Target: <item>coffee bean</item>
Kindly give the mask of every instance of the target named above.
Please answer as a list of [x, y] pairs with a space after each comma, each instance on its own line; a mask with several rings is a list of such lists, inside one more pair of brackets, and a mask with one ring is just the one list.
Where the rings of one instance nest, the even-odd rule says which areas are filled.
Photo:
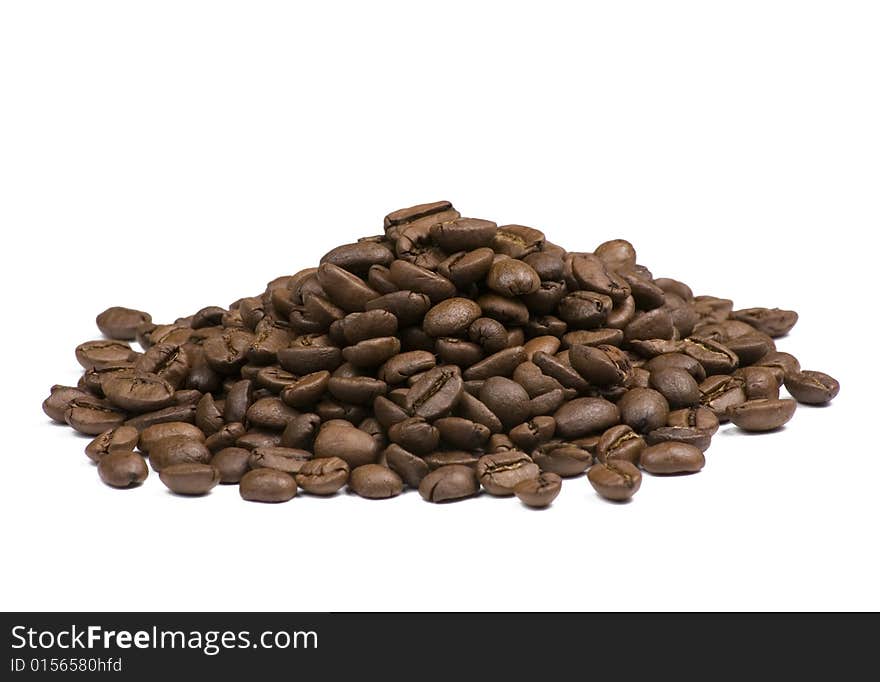
[[701, 400], [702, 404], [712, 410], [721, 422], [725, 422], [729, 419], [728, 412], [731, 408], [743, 403], [747, 400], [744, 388], [745, 381], [741, 378], [729, 375], [719, 375], [710, 376], [698, 386], [702, 395]]
[[239, 483], [241, 479], [249, 469], [249, 464], [251, 453], [248, 449], [234, 447], [229, 447], [221, 450], [214, 454], [210, 462], [220, 473], [220, 483], [226, 484], [233, 483]]
[[123, 340], [135, 340], [138, 327], [151, 322], [151, 317], [148, 313], [128, 308], [116, 306], [108, 308], [97, 316], [96, 323], [101, 333], [112, 339]]
[[434, 224], [430, 230], [431, 237], [445, 252], [467, 251], [490, 246], [493, 242], [497, 229], [496, 223], [486, 220], [466, 218], [461, 218], [453, 220]]
[[297, 489], [297, 485], [293, 476], [278, 470], [262, 468], [247, 472], [242, 478], [239, 487], [240, 494], [243, 499], [250, 501], [273, 503], [287, 502], [295, 497]]
[[77, 359], [84, 369], [89, 369], [130, 362], [138, 359], [138, 353], [131, 349], [127, 343], [111, 340], [95, 340], [78, 345], [75, 352]]
[[143, 457], [132, 451], [119, 450], [111, 452], [101, 458], [98, 464], [98, 472], [101, 479], [107, 485], [118, 488], [126, 488], [139, 485], [145, 481], [148, 475], [148, 469]]
[[789, 393], [799, 402], [804, 404], [817, 405], [828, 403], [838, 394], [840, 386], [838, 381], [832, 377], [821, 372], [807, 370], [800, 372], [788, 373], [785, 377], [785, 386]]
[[601, 260], [598, 256], [591, 254], [579, 254], [572, 257], [571, 266], [574, 279], [586, 290], [609, 296], [615, 302], [621, 302], [630, 295], [631, 291], [629, 286], [623, 278]]
[[675, 409], [697, 405], [700, 401], [701, 397], [698, 383], [691, 374], [684, 369], [673, 367], [651, 371], [650, 378], [650, 386], [666, 398], [670, 408]]
[[605, 463], [597, 462], [589, 469], [588, 480], [597, 493], [608, 500], [621, 502], [629, 500], [639, 490], [641, 483], [641, 473], [635, 465], [627, 461], [612, 460]]
[[304, 450], [274, 446], [255, 447], [251, 452], [248, 462], [250, 469], [267, 468], [279, 470], [291, 474], [295, 474], [299, 472], [304, 464], [312, 459], [312, 453]]
[[510, 439], [516, 446], [525, 451], [531, 451], [539, 445], [548, 442], [553, 438], [556, 428], [556, 422], [554, 418], [549, 416], [535, 416], [534, 418], [512, 429], [509, 434]]
[[405, 449], [417, 455], [429, 454], [437, 449], [440, 439], [440, 431], [420, 417], [413, 417], [395, 424], [388, 429], [388, 435], [391, 441], [399, 445]]
[[514, 487], [514, 493], [526, 506], [537, 508], [544, 508], [552, 504], [561, 491], [562, 480], [558, 475], [548, 472], [542, 472], [535, 478], [523, 480]]
[[220, 473], [218, 469], [210, 464], [192, 463], [180, 463], [166, 467], [160, 471], [159, 476], [163, 483], [173, 492], [180, 495], [189, 495], [193, 496], [206, 494], [220, 482]]
[[482, 312], [478, 304], [469, 299], [456, 297], [444, 300], [433, 307], [425, 314], [423, 326], [425, 331], [432, 336], [436, 337], [443, 336], [453, 336], [465, 333], [473, 323], [481, 316]]
[[621, 414], [617, 406], [602, 398], [587, 397], [570, 401], [561, 407], [554, 415], [557, 424], [556, 432], [561, 439], [572, 439], [604, 431], [620, 422]]
[[196, 406], [192, 404], [187, 404], [183, 405], [173, 405], [169, 407], [154, 411], [141, 414], [131, 418], [125, 421], [125, 425], [130, 426], [142, 431], [150, 426], [159, 424], [175, 422], [183, 422], [193, 424], [195, 417]]
[[67, 407], [64, 414], [64, 421], [78, 432], [88, 435], [96, 436], [125, 422], [125, 413], [98, 399], [91, 397], [75, 397], [67, 403]]
[[540, 446], [532, 451], [532, 458], [542, 471], [556, 474], [564, 478], [578, 476], [588, 469], [593, 462], [593, 455], [586, 449], [575, 444], [560, 440], [553, 440]]
[[779, 386], [778, 377], [772, 369], [765, 367], [753, 367], [740, 368], [734, 372], [734, 376], [741, 377], [744, 382], [743, 388], [748, 400], [763, 399], [775, 399], [779, 397]]
[[486, 455], [480, 458], [476, 466], [476, 474], [482, 486], [492, 495], [501, 496], [511, 495], [516, 485], [524, 480], [536, 478], [540, 472], [538, 465], [534, 463], [530, 457], [521, 451], [513, 450]]
[[486, 278], [486, 283], [488, 287], [497, 293], [507, 297], [521, 296], [533, 293], [538, 290], [541, 285], [541, 279], [536, 271], [525, 262], [511, 258], [497, 261], [492, 265]]
[[473, 467], [452, 464], [436, 469], [422, 478], [418, 487], [419, 493], [424, 500], [435, 503], [456, 501], [476, 495], [479, 491], [480, 485]]
[[114, 377], [103, 383], [103, 388], [108, 400], [114, 405], [129, 412], [140, 413], [154, 411], [168, 406], [173, 402], [174, 388], [170, 383], [155, 375], [147, 374], [139, 374], [131, 377]]
[[170, 465], [182, 463], [199, 463], [206, 464], [211, 462], [212, 454], [204, 442], [183, 436], [174, 436], [160, 440], [152, 445], [149, 451], [149, 462], [151, 467], [158, 472]]
[[671, 411], [667, 417], [667, 426], [672, 427], [685, 427], [697, 429], [706, 433], [711, 436], [715, 434], [719, 427], [719, 420], [711, 409], [700, 406]]
[[629, 425], [621, 424], [610, 428], [601, 435], [596, 447], [596, 457], [599, 462], [605, 463], [612, 460], [622, 460], [637, 464], [642, 453], [646, 446], [645, 439], [634, 431]]
[[645, 438], [649, 446], [672, 441], [689, 444], [694, 446], [705, 452], [709, 447], [711, 443], [711, 433], [697, 428], [686, 426], [666, 426], [654, 430], [648, 433]]
[[639, 464], [646, 471], [653, 474], [673, 474], [694, 473], [701, 470], [705, 464], [705, 458], [702, 450], [694, 445], [680, 442], [669, 441], [649, 446], [643, 451]]
[[367, 433], [356, 428], [350, 424], [346, 425], [328, 424], [322, 428], [315, 439], [314, 448], [314, 453], [317, 458], [338, 457], [346, 461], [352, 470], [358, 467], [375, 462], [379, 454], [379, 449], [374, 439]]
[[141, 430], [138, 442], [138, 447], [143, 453], [148, 453], [160, 442], [166, 439], [175, 437], [202, 442], [205, 442], [205, 434], [196, 426], [192, 424], [184, 422], [165, 422], [153, 425]]
[[56, 422], [65, 423], [65, 413], [74, 399], [79, 398], [86, 400], [94, 399], [93, 395], [87, 391], [76, 387], [71, 387], [59, 385], [54, 385], [50, 390], [50, 395], [45, 400], [42, 405], [43, 412]]
[[243, 438], [246, 432], [244, 425], [240, 423], [225, 424], [220, 430], [206, 438], [205, 443], [206, 447], [213, 453], [218, 452], [225, 448], [236, 446], [240, 438]]
[[623, 385], [627, 383], [632, 374], [632, 366], [626, 354], [615, 346], [603, 345], [595, 347], [576, 344], [570, 347], [569, 357], [573, 368], [590, 383], [601, 386]]
[[376, 464], [366, 464], [352, 469], [348, 483], [349, 489], [359, 496], [370, 499], [384, 499], [399, 495], [403, 490], [403, 482], [399, 475], [390, 469]]
[[510, 376], [518, 366], [526, 360], [526, 352], [524, 347], [518, 345], [498, 352], [469, 367], [464, 373], [464, 378], [468, 380], [481, 380], [499, 376]]
[[731, 421], [740, 428], [746, 431], [770, 431], [781, 427], [793, 417], [797, 404], [796, 400], [786, 399], [761, 399], [747, 401], [729, 409], [727, 413]]
[[117, 451], [132, 451], [138, 445], [139, 434], [137, 430], [128, 426], [118, 426], [101, 433], [86, 446], [85, 453], [91, 460], [97, 462], [110, 453]]
[[296, 475], [296, 482], [302, 489], [311, 494], [324, 496], [336, 494], [348, 481], [350, 472], [348, 464], [343, 460], [337, 457], [331, 457], [312, 460], [304, 463]]
[[735, 311], [730, 314], [732, 318], [746, 323], [763, 333], [775, 338], [786, 335], [798, 321], [798, 314], [793, 311], [776, 308], [771, 309], [763, 308], [751, 308]]
[[467, 466], [475, 470], [479, 459], [476, 455], [466, 451], [456, 450], [434, 452], [422, 458], [430, 471], [432, 471], [444, 466], [455, 465]]
[[417, 381], [413, 385], [406, 397], [406, 409], [410, 414], [430, 420], [446, 416], [457, 406], [464, 392], [462, 379], [459, 369], [453, 366], [441, 366], [428, 371]]

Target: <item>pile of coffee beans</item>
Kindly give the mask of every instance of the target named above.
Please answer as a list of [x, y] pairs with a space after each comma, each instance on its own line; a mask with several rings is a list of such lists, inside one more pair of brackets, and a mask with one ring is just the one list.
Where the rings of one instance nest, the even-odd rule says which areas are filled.
[[181, 495], [203, 495], [218, 484], [238, 484], [242, 499], [263, 502], [287, 502], [299, 492], [329, 497], [344, 488], [367, 499], [391, 498], [412, 487], [428, 502], [449, 502], [477, 495], [516, 496], [526, 505], [545, 508], [559, 494], [562, 479], [584, 475], [599, 495], [615, 502], [628, 500], [640, 489], [643, 471], [658, 476], [699, 472], [718, 425], [729, 421], [750, 433], [777, 430], [792, 418], [798, 403], [825, 404], [837, 395], [839, 382], [822, 372], [803, 371], [795, 356], [777, 350], [774, 339], [787, 334], [798, 320], [795, 312], [773, 308], [735, 309], [731, 299], [695, 295], [685, 282], [652, 276], [626, 240], [607, 241], [591, 252], [569, 252], [549, 241], [539, 229], [462, 217], [449, 202], [443, 201], [397, 210], [384, 218], [384, 233], [332, 249], [316, 267], [271, 281], [264, 292], [223, 307], [210, 306], [169, 324], [155, 324], [148, 313], [114, 306], [96, 317], [105, 339], [85, 342], [75, 349], [85, 373], [76, 387], [55, 385], [42, 407], [48, 416], [96, 438], [85, 448], [105, 484], [125, 489], [144, 482], [151, 467], [170, 490]]

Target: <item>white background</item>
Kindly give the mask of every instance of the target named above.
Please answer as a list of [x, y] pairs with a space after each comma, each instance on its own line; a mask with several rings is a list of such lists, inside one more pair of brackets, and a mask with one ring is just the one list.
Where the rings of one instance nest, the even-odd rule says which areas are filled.
[[[879, 608], [877, 404], [868, 387], [876, 381], [878, 187], [880, 182], [878, 5], [870, 2], [443, 2], [3, 2], [0, 17], [0, 229], [3, 238], [2, 541], [0, 604], [4, 609], [351, 610], [394, 609], [875, 609]], [[112, 304], [146, 309], [160, 322], [261, 291], [268, 280], [314, 264], [331, 247], [380, 230], [383, 215], [399, 206], [450, 198], [465, 215], [539, 226], [554, 242], [584, 251], [613, 236], [629, 238], [656, 276], [679, 276], [700, 292], [732, 297], [740, 305], [797, 308], [802, 320], [780, 347], [840, 379], [843, 391], [829, 409], [801, 408], [784, 432], [761, 437], [719, 432], [700, 475], [669, 479], [646, 477], [639, 495], [626, 507], [601, 502], [583, 478], [569, 481], [553, 507], [542, 514], [494, 497], [435, 507], [411, 493], [388, 502], [300, 497], [281, 507], [243, 503], [232, 486], [199, 500], [173, 497], [153, 474], [142, 488], [123, 492], [104, 487], [82, 450], [88, 440], [50, 423], [39, 408], [51, 384], [77, 381], [74, 345], [97, 335], [93, 316]]]

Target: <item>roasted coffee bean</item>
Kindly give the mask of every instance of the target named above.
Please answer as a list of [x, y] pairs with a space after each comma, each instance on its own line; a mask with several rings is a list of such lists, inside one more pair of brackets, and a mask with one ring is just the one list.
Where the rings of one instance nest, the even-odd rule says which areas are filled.
[[377, 397], [388, 392], [388, 385], [383, 381], [369, 377], [332, 377], [328, 383], [328, 390], [337, 399], [344, 402], [367, 405], [371, 405]]
[[418, 486], [419, 493], [424, 500], [435, 503], [456, 501], [476, 495], [479, 491], [480, 487], [476, 474], [473, 468], [467, 466], [454, 464], [441, 467], [425, 475], [421, 480]]
[[500, 376], [510, 376], [519, 365], [526, 361], [526, 352], [524, 346], [515, 346], [498, 352], [488, 357], [468, 368], [463, 375], [466, 380], [482, 380]]
[[84, 400], [95, 400], [95, 396], [81, 388], [58, 385], [53, 385], [50, 390], [50, 395], [45, 400], [42, 405], [43, 412], [56, 422], [65, 423], [65, 414], [70, 406], [74, 399], [80, 398]]
[[693, 292], [688, 285], [680, 281], [670, 278], [659, 278], [654, 280], [654, 284], [665, 291], [668, 295], [669, 293], [679, 296], [684, 302], [691, 302], [694, 297]]
[[136, 360], [139, 354], [126, 343], [113, 340], [95, 340], [78, 345], [75, 352], [78, 361], [85, 370], [132, 362]]
[[516, 446], [525, 451], [531, 451], [539, 445], [551, 440], [555, 434], [556, 422], [554, 418], [549, 416], [535, 416], [534, 418], [512, 429], [509, 434], [510, 439]]
[[548, 472], [542, 472], [535, 478], [523, 480], [514, 487], [514, 493], [526, 506], [537, 508], [545, 508], [553, 502], [561, 491], [562, 479], [558, 475]]
[[839, 382], [831, 376], [821, 372], [807, 370], [802, 372], [786, 373], [785, 378], [785, 386], [789, 393], [799, 402], [805, 404], [818, 405], [827, 403], [836, 397], [840, 388]]
[[343, 349], [342, 354], [345, 361], [361, 368], [373, 368], [378, 367], [399, 353], [401, 349], [401, 341], [396, 337], [381, 337], [369, 339]]
[[671, 411], [667, 417], [667, 426], [672, 427], [685, 427], [697, 429], [705, 432], [710, 436], [715, 434], [719, 427], [719, 422], [718, 418], [712, 410], [706, 407], [698, 406], [699, 407], [684, 408], [679, 410]]
[[600, 386], [625, 385], [629, 380], [632, 373], [632, 366], [626, 354], [615, 346], [602, 345], [595, 347], [580, 345], [574, 345], [570, 347], [569, 356], [572, 366], [581, 376], [591, 383]]
[[468, 329], [469, 338], [473, 342], [481, 345], [486, 353], [493, 354], [499, 352], [507, 347], [508, 337], [508, 331], [504, 325], [499, 320], [483, 317], [474, 321]]
[[126, 488], [139, 485], [145, 481], [148, 475], [148, 469], [143, 457], [132, 451], [119, 450], [111, 452], [101, 458], [98, 462], [98, 472], [101, 479], [107, 485], [118, 488]]
[[444, 466], [455, 465], [460, 465], [467, 466], [475, 470], [479, 457], [467, 451], [454, 450], [448, 451], [438, 451], [425, 456], [423, 459], [430, 471], [432, 471]]
[[682, 353], [667, 353], [653, 357], [646, 363], [645, 368], [651, 372], [656, 372], [667, 369], [675, 368], [686, 370], [698, 383], [706, 379], [706, 372], [704, 368], [697, 360], [690, 356]]
[[417, 455], [423, 455], [428, 454], [436, 450], [440, 441], [440, 431], [420, 417], [413, 417], [395, 424], [388, 429], [388, 436], [392, 442]]
[[206, 447], [213, 453], [228, 447], [235, 446], [240, 438], [244, 437], [246, 431], [244, 425], [240, 423], [225, 424], [220, 430], [211, 435], [206, 438], [205, 443]]
[[116, 306], [108, 308], [97, 316], [96, 325], [103, 334], [111, 339], [124, 340], [134, 340], [138, 329], [141, 325], [150, 323], [152, 319], [148, 313], [128, 308]]
[[210, 435], [217, 432], [224, 425], [223, 415], [222, 411], [211, 394], [205, 393], [196, 405], [195, 420], [196, 426], [205, 434]]
[[484, 357], [484, 353], [482, 347], [477, 344], [458, 338], [441, 338], [437, 340], [435, 350], [440, 362], [447, 365], [457, 365], [460, 367], [470, 367], [480, 362]]
[[252, 450], [248, 462], [250, 469], [267, 468], [274, 469], [291, 474], [299, 472], [304, 464], [312, 459], [312, 453], [304, 450], [274, 446], [258, 447]]
[[394, 260], [394, 254], [385, 246], [375, 242], [363, 241], [355, 243], [343, 245], [333, 249], [321, 258], [321, 263], [331, 263], [361, 277], [365, 276], [373, 264], [388, 266]]
[[201, 442], [205, 442], [206, 438], [205, 433], [196, 426], [190, 423], [182, 422], [165, 422], [153, 425], [144, 428], [140, 433], [138, 444], [138, 448], [145, 453], [149, 453], [156, 444], [166, 439], [178, 437]]
[[403, 383], [410, 377], [432, 369], [437, 365], [434, 355], [426, 351], [411, 351], [397, 355], [386, 362], [378, 372], [379, 378], [391, 385]]
[[589, 469], [588, 480], [598, 494], [608, 500], [621, 502], [629, 500], [639, 490], [641, 483], [641, 473], [635, 465], [627, 461], [612, 460], [605, 463], [597, 462]]
[[727, 415], [734, 424], [745, 431], [770, 431], [781, 427], [793, 417], [797, 404], [796, 400], [788, 399], [761, 399], [747, 401], [731, 408], [727, 411]]
[[490, 377], [484, 384], [479, 393], [479, 401], [489, 409], [500, 421], [505, 428], [511, 428], [525, 421], [530, 415], [529, 397], [524, 388], [515, 382], [504, 377]]
[[229, 447], [221, 450], [213, 455], [210, 463], [219, 471], [220, 477], [220, 483], [227, 484], [237, 484], [249, 469], [249, 465], [251, 454], [249, 450], [243, 448]]
[[511, 258], [497, 261], [492, 265], [486, 278], [486, 285], [495, 292], [507, 297], [521, 296], [533, 293], [538, 290], [541, 285], [541, 278], [535, 270], [525, 262]]
[[533, 357], [534, 364], [538, 366], [542, 373], [556, 380], [563, 387], [567, 389], [572, 389], [579, 393], [585, 393], [590, 391], [590, 383], [580, 375], [571, 365], [564, 362], [557, 356], [551, 356], [542, 352], [536, 352]]
[[429, 467], [425, 460], [413, 454], [396, 444], [390, 444], [381, 455], [387, 466], [397, 473], [410, 488], [418, 488], [421, 481], [429, 472]]
[[155, 375], [145, 374], [139, 374], [134, 376], [116, 376], [103, 383], [103, 388], [108, 401], [119, 408], [134, 413], [140, 413], [158, 410], [168, 406], [173, 402], [174, 388], [170, 383]]
[[492, 495], [501, 496], [511, 495], [516, 485], [525, 480], [536, 478], [540, 472], [538, 465], [534, 463], [530, 457], [521, 451], [511, 450], [486, 455], [480, 458], [476, 466], [476, 474], [483, 488]]
[[621, 424], [610, 428], [601, 435], [596, 447], [596, 457], [599, 461], [604, 463], [611, 460], [624, 460], [637, 465], [642, 452], [646, 446], [645, 439], [629, 426]]
[[478, 304], [468, 298], [448, 298], [433, 307], [425, 314], [423, 326], [425, 331], [432, 336], [436, 337], [445, 336], [453, 336], [464, 334], [475, 321], [481, 316], [482, 312]]
[[708, 449], [711, 443], [711, 433], [697, 428], [685, 426], [666, 426], [654, 430], [648, 433], [645, 437], [647, 444], [651, 446], [667, 442], [678, 442], [692, 445], [704, 452]]
[[349, 423], [345, 425], [335, 423], [325, 425], [316, 436], [314, 444], [314, 453], [316, 458], [323, 458], [336, 456], [346, 461], [353, 470], [362, 465], [374, 463], [378, 457], [380, 450], [375, 440], [367, 433], [358, 429]]
[[694, 337], [684, 340], [683, 352], [698, 361], [704, 368], [707, 375], [724, 374], [735, 370], [738, 366], [739, 360], [735, 353], [722, 344], [711, 340]]
[[698, 386], [702, 395], [701, 400], [703, 405], [711, 409], [722, 422], [726, 422], [730, 418], [726, 415], [730, 409], [745, 402], [747, 398], [744, 388], [745, 383], [742, 378], [729, 375], [715, 375], [709, 377]]
[[512, 379], [524, 388], [532, 399], [533, 398], [558, 389], [563, 389], [562, 385], [555, 379], [544, 374], [538, 366], [532, 362], [526, 361], [515, 368]]
[[558, 316], [572, 328], [577, 329], [594, 329], [604, 325], [613, 305], [610, 297], [591, 291], [572, 291], [558, 303]]
[[615, 302], [621, 302], [630, 295], [631, 291], [629, 286], [624, 279], [602, 261], [598, 256], [591, 254], [577, 254], [572, 257], [571, 266], [573, 277], [583, 289], [608, 296]]
[[102, 433], [92, 440], [85, 448], [86, 455], [93, 461], [97, 462], [110, 453], [118, 451], [132, 451], [138, 445], [139, 434], [137, 430], [128, 426], [117, 426]]
[[96, 436], [125, 422], [126, 414], [101, 400], [90, 397], [76, 397], [68, 402], [64, 415], [65, 422], [77, 431], [86, 435]]
[[779, 397], [779, 384], [777, 375], [772, 369], [765, 367], [746, 367], [738, 369], [734, 372], [734, 376], [741, 377], [744, 381], [744, 390], [748, 400], [763, 399], [775, 399]]
[[183, 405], [175, 405], [159, 410], [138, 415], [125, 421], [125, 425], [130, 426], [142, 431], [150, 426], [165, 423], [177, 422], [194, 423], [196, 406], [192, 404], [187, 404]]
[[430, 420], [449, 415], [458, 404], [464, 393], [462, 377], [457, 367], [451, 366], [441, 366], [428, 371], [417, 381], [413, 384], [406, 397], [406, 411], [414, 416]]
[[211, 462], [212, 454], [204, 442], [183, 436], [175, 436], [162, 439], [152, 445], [149, 451], [149, 459], [150, 465], [155, 471], [159, 471], [173, 464], [188, 463], [199, 463], [206, 464]]
[[449, 417], [436, 420], [434, 425], [438, 431], [443, 442], [454, 448], [474, 451], [483, 448], [487, 442], [491, 434], [490, 430], [485, 425], [460, 417]]
[[771, 351], [754, 364], [758, 366], [768, 367], [776, 372], [780, 381], [794, 375], [799, 373], [801, 370], [800, 364], [797, 358], [790, 354], [777, 351]]
[[798, 314], [793, 311], [776, 308], [771, 309], [763, 308], [751, 308], [731, 312], [731, 317], [735, 320], [745, 322], [759, 331], [773, 338], [786, 335], [794, 326], [798, 319]]
[[278, 470], [261, 468], [247, 472], [242, 478], [239, 487], [240, 494], [243, 499], [250, 501], [273, 503], [287, 502], [296, 496], [297, 485], [293, 476]]
[[498, 321], [507, 326], [520, 327], [529, 322], [529, 311], [526, 305], [522, 301], [487, 292], [476, 300], [485, 316]]
[[616, 405], [602, 398], [587, 397], [573, 400], [563, 405], [554, 415], [556, 422], [556, 434], [563, 439], [572, 439], [602, 432], [619, 423], [621, 419], [621, 413]]
[[669, 411], [669, 404], [664, 396], [656, 390], [643, 388], [635, 388], [628, 391], [620, 400], [617, 405], [620, 411], [620, 417], [622, 422], [633, 428], [636, 432], [644, 434], [661, 427], [665, 426]]
[[608, 266], [619, 272], [625, 272], [630, 270], [636, 265], [636, 250], [630, 242], [622, 239], [616, 239], [604, 242], [595, 249], [594, 254]]
[[403, 482], [399, 475], [389, 468], [374, 464], [366, 464], [352, 469], [348, 483], [349, 489], [359, 496], [370, 499], [384, 499], [399, 495], [403, 490]]
[[135, 362], [134, 367], [138, 372], [155, 375], [166, 381], [175, 388], [182, 387], [190, 371], [191, 363], [184, 346], [162, 343], [151, 347]]
[[642, 469], [651, 473], [660, 475], [694, 473], [699, 471], [705, 466], [705, 457], [702, 450], [694, 445], [688, 443], [669, 441], [649, 446], [643, 452], [639, 463]]
[[219, 483], [221, 478], [220, 471], [215, 467], [209, 464], [191, 463], [182, 463], [167, 466], [159, 472], [159, 476], [163, 483], [173, 492], [180, 495], [203, 495], [207, 493]]
[[350, 472], [349, 465], [343, 460], [337, 457], [330, 457], [305, 462], [301, 467], [295, 478], [298, 485], [307, 492], [316, 495], [333, 495], [348, 483]]
[[467, 218], [459, 218], [454, 220], [434, 224], [430, 230], [431, 238], [445, 251], [450, 253], [463, 250], [467, 251], [490, 246], [493, 242], [497, 229], [496, 223], [486, 220]]
[[673, 367], [669, 367], [651, 372], [650, 377], [650, 387], [658, 391], [667, 401], [670, 408], [675, 409], [693, 406], [699, 404], [701, 397], [698, 383], [691, 374], [684, 369]]
[[551, 472], [563, 477], [571, 477], [581, 475], [593, 462], [593, 456], [587, 449], [574, 443], [558, 440], [553, 440], [538, 447], [530, 454], [533, 460], [543, 472]]

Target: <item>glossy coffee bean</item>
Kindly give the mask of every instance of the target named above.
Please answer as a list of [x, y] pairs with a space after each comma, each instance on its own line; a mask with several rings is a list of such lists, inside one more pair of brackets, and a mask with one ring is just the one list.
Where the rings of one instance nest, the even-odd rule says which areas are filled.
[[685, 408], [669, 412], [667, 419], [667, 426], [672, 427], [693, 428], [704, 432], [711, 436], [715, 434], [719, 427], [719, 422], [718, 418], [712, 410], [706, 407], [698, 406], [699, 407]]
[[117, 451], [132, 451], [138, 445], [139, 434], [137, 430], [132, 427], [124, 426], [117, 426], [100, 434], [85, 447], [85, 454], [93, 461], [98, 462], [109, 453]]
[[644, 450], [639, 463], [642, 469], [653, 474], [675, 474], [694, 473], [699, 471], [705, 466], [705, 458], [702, 450], [694, 445], [679, 442], [669, 441], [650, 446]]
[[205, 441], [205, 434], [196, 426], [192, 424], [184, 422], [166, 422], [147, 427], [140, 432], [138, 443], [138, 448], [145, 453], [149, 453], [156, 444], [166, 439], [176, 437], [203, 442]]
[[410, 414], [429, 420], [435, 419], [449, 415], [458, 404], [464, 392], [463, 382], [459, 369], [453, 366], [441, 366], [428, 371], [419, 380], [414, 383], [406, 397], [406, 409]]
[[205, 443], [183, 436], [176, 436], [163, 439], [152, 445], [149, 454], [149, 462], [151, 467], [158, 472], [171, 465], [183, 463], [194, 463], [207, 464], [211, 462], [212, 454]]
[[137, 360], [138, 354], [127, 343], [111, 340], [97, 340], [83, 343], [76, 347], [75, 354], [77, 359], [84, 369], [89, 369], [130, 362]]
[[650, 372], [650, 386], [661, 394], [667, 401], [670, 408], [675, 409], [693, 406], [699, 404], [701, 397], [698, 383], [689, 372], [682, 368], [670, 367]]
[[418, 487], [419, 493], [424, 500], [436, 503], [456, 501], [476, 495], [479, 491], [480, 487], [474, 468], [468, 466], [452, 464], [438, 468], [424, 476], [421, 480]]
[[312, 460], [304, 463], [295, 477], [298, 485], [307, 492], [316, 495], [331, 495], [336, 493], [348, 482], [350, 471], [349, 465], [343, 460], [337, 457], [330, 457]]
[[180, 495], [189, 495], [193, 496], [206, 494], [220, 482], [221, 475], [219, 470], [210, 464], [194, 463], [181, 463], [167, 466], [159, 472], [159, 476], [163, 483], [173, 492]]
[[152, 319], [148, 313], [124, 307], [115, 306], [107, 309], [97, 316], [96, 323], [100, 331], [108, 338], [122, 340], [134, 340], [138, 329], [141, 325], [150, 323]]
[[793, 417], [798, 403], [791, 399], [761, 399], [747, 401], [728, 410], [727, 414], [734, 424], [745, 431], [770, 431], [781, 427]]
[[304, 464], [312, 459], [312, 453], [304, 450], [274, 446], [255, 447], [250, 453], [248, 464], [250, 469], [268, 468], [294, 475], [300, 471]]
[[654, 430], [648, 433], [645, 438], [648, 445], [651, 446], [667, 442], [678, 442], [692, 445], [704, 452], [708, 449], [711, 444], [711, 433], [701, 429], [685, 426], [666, 426]]
[[560, 493], [562, 485], [562, 479], [554, 473], [542, 472], [535, 478], [523, 480], [514, 487], [514, 493], [526, 506], [537, 508], [544, 508], [549, 506]]
[[352, 470], [348, 482], [349, 489], [359, 496], [370, 499], [384, 499], [399, 495], [403, 490], [403, 482], [399, 475], [389, 468], [375, 464], [365, 464]]
[[262, 468], [247, 472], [242, 478], [239, 487], [240, 495], [244, 500], [268, 503], [276, 503], [287, 502], [295, 497], [297, 490], [297, 485], [293, 476], [278, 470]]
[[834, 399], [839, 392], [840, 386], [838, 381], [825, 373], [808, 370], [785, 375], [785, 388], [799, 403], [814, 405], [819, 405], [827, 403]]
[[120, 450], [109, 453], [98, 461], [98, 472], [101, 479], [107, 485], [118, 488], [126, 488], [139, 485], [145, 481], [148, 475], [148, 469], [143, 457], [132, 451], [124, 451]]
[[219, 472], [220, 476], [220, 483], [227, 484], [238, 484], [250, 468], [249, 464], [251, 455], [251, 451], [243, 448], [233, 447], [229, 447], [221, 450], [214, 454], [210, 462]]
[[589, 450], [573, 442], [568, 442], [560, 440], [555, 440], [541, 445], [531, 452], [531, 456], [534, 462], [538, 465], [542, 472], [554, 473], [562, 477], [572, 477], [580, 475], [593, 464], [593, 456]]
[[391, 444], [385, 450], [382, 456], [387, 466], [397, 473], [410, 488], [418, 488], [421, 481], [429, 472], [429, 467], [425, 460], [413, 454], [396, 444]]
[[338, 457], [346, 461], [352, 470], [363, 465], [374, 463], [378, 457], [380, 449], [375, 440], [367, 433], [349, 424], [334, 424], [325, 425], [316, 436], [314, 446], [314, 453], [317, 458]]
[[68, 402], [64, 415], [65, 422], [80, 433], [95, 436], [119, 425], [126, 421], [126, 414], [118, 409], [103, 401], [90, 397], [76, 397]]
[[637, 464], [642, 453], [646, 446], [645, 439], [629, 426], [622, 424], [610, 428], [601, 435], [596, 447], [596, 457], [599, 462], [605, 463], [612, 460], [622, 460]]
[[618, 406], [602, 398], [587, 397], [573, 400], [563, 405], [554, 415], [556, 422], [556, 434], [563, 439], [572, 439], [602, 432], [621, 421], [621, 413]]
[[635, 465], [627, 461], [612, 460], [605, 463], [597, 462], [589, 469], [588, 480], [596, 492], [605, 499], [620, 502], [630, 500], [639, 489], [641, 484], [641, 473]]
[[540, 474], [540, 469], [529, 456], [520, 451], [513, 450], [486, 455], [480, 458], [476, 467], [476, 474], [483, 488], [492, 495], [501, 496], [511, 495], [516, 485], [525, 480], [535, 478]]

